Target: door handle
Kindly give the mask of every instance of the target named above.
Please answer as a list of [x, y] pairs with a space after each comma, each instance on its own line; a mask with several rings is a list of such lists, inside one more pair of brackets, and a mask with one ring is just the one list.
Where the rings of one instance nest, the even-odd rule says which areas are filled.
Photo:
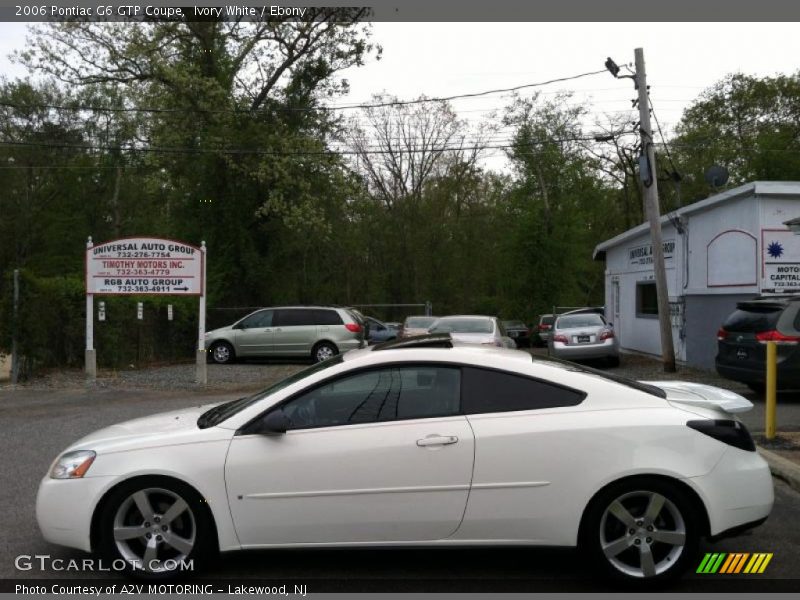
[[416, 444], [420, 447], [433, 446], [439, 446], [453, 444], [458, 442], [458, 437], [454, 436], [442, 436], [434, 435], [428, 437], [417, 440]]

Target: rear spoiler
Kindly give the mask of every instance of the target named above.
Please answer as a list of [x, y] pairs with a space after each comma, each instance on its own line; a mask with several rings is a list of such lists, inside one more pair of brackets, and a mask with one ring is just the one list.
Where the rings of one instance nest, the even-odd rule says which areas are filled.
[[753, 405], [750, 401], [740, 395], [728, 390], [712, 386], [684, 381], [641, 381], [641, 383], [653, 386], [662, 389], [667, 395], [666, 399], [670, 402], [699, 407], [720, 409], [729, 413], [743, 413], [752, 409]]

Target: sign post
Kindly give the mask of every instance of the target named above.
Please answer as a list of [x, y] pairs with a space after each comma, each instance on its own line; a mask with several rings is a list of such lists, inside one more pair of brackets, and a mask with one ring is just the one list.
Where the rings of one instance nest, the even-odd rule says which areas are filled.
[[[93, 333], [94, 311], [93, 293], [92, 289], [89, 285], [89, 275], [87, 271], [86, 319], [86, 337], [85, 360], [85, 374], [87, 379], [91, 381], [95, 381], [97, 372], [96, 365], [96, 353], [94, 347]], [[92, 251], [93, 245], [91, 235], [87, 241], [87, 268], [88, 266], [88, 257]]]
[[[206, 384], [205, 346], [205, 269], [206, 246], [204, 241], [201, 248], [173, 240], [156, 238], [126, 238], [93, 245], [91, 236], [87, 242], [86, 259], [86, 374], [88, 378], [96, 379], [96, 360], [93, 337], [93, 298], [94, 294], [117, 295], [179, 295], [200, 297], [199, 329], [197, 355], [198, 364], [196, 381], [202, 384]], [[137, 308], [137, 319], [143, 319], [142, 302]], [[200, 366], [200, 354], [204, 360]]]
[[198, 343], [196, 355], [196, 383], [206, 386], [207, 380], [207, 365], [205, 343], [206, 302], [206, 261], [205, 259], [207, 251], [205, 241], [201, 242], [201, 259], [202, 281], [200, 293], [199, 304], [198, 333]]

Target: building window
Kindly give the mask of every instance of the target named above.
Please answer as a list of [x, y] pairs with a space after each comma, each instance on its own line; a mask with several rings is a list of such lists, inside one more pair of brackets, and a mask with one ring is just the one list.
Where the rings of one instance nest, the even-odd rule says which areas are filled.
[[647, 282], [637, 282], [636, 287], [636, 317], [658, 317], [658, 311], [657, 292], [655, 282], [649, 281]]

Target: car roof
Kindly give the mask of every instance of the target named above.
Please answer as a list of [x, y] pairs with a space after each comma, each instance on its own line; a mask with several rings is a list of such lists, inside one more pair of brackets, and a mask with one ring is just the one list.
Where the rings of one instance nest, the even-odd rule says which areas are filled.
[[441, 320], [452, 319], [493, 319], [496, 317], [485, 315], [450, 315], [438, 318]]

